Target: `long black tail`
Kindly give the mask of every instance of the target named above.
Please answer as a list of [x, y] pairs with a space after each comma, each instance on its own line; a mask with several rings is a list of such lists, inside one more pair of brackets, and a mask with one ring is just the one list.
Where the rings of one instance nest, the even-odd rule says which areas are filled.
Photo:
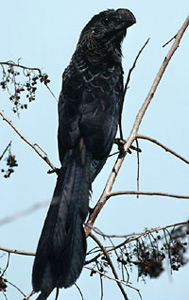
[[86, 252], [86, 240], [83, 225], [88, 213], [88, 204], [91, 186], [91, 159], [90, 154], [83, 143], [74, 150], [69, 150], [65, 157], [64, 164], [58, 176], [57, 182], [53, 197], [44, 225], [38, 246], [33, 268], [32, 280], [34, 291], [42, 291], [37, 300], [46, 299], [51, 292], [56, 287], [62, 287], [66, 288], [74, 284], [81, 272], [85, 260]]

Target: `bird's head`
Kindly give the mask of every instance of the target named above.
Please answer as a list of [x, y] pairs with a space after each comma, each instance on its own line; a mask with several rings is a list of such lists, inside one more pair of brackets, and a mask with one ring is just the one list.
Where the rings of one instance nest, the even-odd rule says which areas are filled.
[[104, 43], [113, 43], [115, 42], [119, 44], [121, 43], [126, 33], [127, 28], [133, 25], [136, 21], [135, 17], [132, 12], [127, 9], [121, 9], [113, 10], [115, 9], [111, 9], [101, 12], [93, 17], [84, 28], [81, 34], [80, 38], [80, 42], [86, 42], [88, 38]]

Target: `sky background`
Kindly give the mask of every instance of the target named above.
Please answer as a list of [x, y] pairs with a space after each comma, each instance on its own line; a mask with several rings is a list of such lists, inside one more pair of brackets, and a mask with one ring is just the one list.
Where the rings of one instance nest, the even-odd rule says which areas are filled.
[[[118, 0], [86, 1], [35, 0], [31, 1], [18, 0], [1, 2], [1, 16], [0, 20], [1, 36], [0, 61], [12, 60], [17, 61], [20, 57], [23, 65], [42, 68], [44, 72], [48, 73], [51, 80], [50, 87], [58, 98], [61, 87], [61, 76], [64, 69], [68, 65], [77, 43], [80, 32], [93, 15], [108, 8], [129, 8], [134, 14], [138, 22], [129, 29], [123, 44], [123, 67], [126, 75], [142, 45], [150, 36], [150, 42], [141, 57], [133, 73], [124, 108], [123, 121], [124, 138], [127, 138], [138, 111], [145, 98], [162, 61], [171, 45], [162, 49], [162, 45], [175, 35], [187, 17], [189, 5], [187, 0], [129, 1]], [[187, 158], [189, 157], [188, 119], [189, 103], [189, 65], [188, 61], [189, 45], [188, 32], [187, 30], [179, 48], [172, 59], [141, 125], [139, 133], [153, 137]], [[11, 139], [13, 143], [12, 149], [16, 156], [19, 166], [9, 180], [0, 177], [0, 194], [1, 200], [0, 219], [25, 209], [36, 203], [51, 200], [57, 176], [47, 174], [48, 166], [41, 158], [18, 137], [8, 125], [0, 119], [0, 155]], [[189, 204], [187, 200], [169, 198], [140, 196], [139, 200], [132, 196], [120, 196], [110, 199], [94, 224], [104, 232], [110, 234], [126, 234], [143, 231], [146, 227], [150, 228], [189, 220]], [[36, 96], [36, 101], [30, 104], [28, 109], [22, 112], [19, 119], [11, 110], [11, 105], [6, 92], [0, 92], [0, 107], [26, 137], [34, 143], [39, 143], [55, 166], [59, 166], [57, 146], [57, 102], [45, 87], [39, 86]], [[142, 152], [140, 156], [140, 190], [166, 192], [189, 195], [189, 185], [188, 166], [156, 146], [146, 141], [140, 141]], [[4, 247], [29, 251], [35, 251], [48, 206], [33, 213], [0, 227], [0, 245]], [[139, 288], [144, 300], [165, 299], [188, 299], [189, 264], [171, 276], [168, 269], [157, 279], [146, 280], [146, 283], [136, 281], [135, 271], [131, 278], [134, 286]], [[10, 266], [6, 273], [7, 279], [20, 287], [27, 295], [31, 290], [31, 271], [34, 257], [11, 255]], [[137, 164], [136, 153], [127, 156], [115, 184], [113, 190], [135, 190]], [[77, 282], [83, 293], [85, 299], [100, 299], [99, 277], [89, 277], [89, 272], [85, 269]], [[108, 162], [94, 184], [91, 206], [94, 206], [100, 195], [115, 159], [113, 156]], [[104, 300], [122, 299], [119, 290], [115, 283], [105, 279], [104, 284]], [[59, 299], [81, 299], [75, 286], [66, 290], [62, 290]], [[8, 287], [7, 299], [23, 299], [13, 287]], [[140, 298], [135, 291], [126, 288], [130, 300]], [[0, 258], [0, 268], [5, 267], [7, 256]], [[5, 298], [0, 294], [0, 300]], [[53, 299], [53, 295], [48, 298]]]

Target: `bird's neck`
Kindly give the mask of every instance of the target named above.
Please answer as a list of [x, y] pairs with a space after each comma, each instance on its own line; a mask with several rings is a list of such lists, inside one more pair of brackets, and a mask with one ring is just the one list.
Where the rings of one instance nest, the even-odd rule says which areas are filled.
[[122, 54], [121, 53], [121, 48], [120, 44], [116, 45], [112, 44], [108, 45], [109, 44], [103, 44], [99, 42], [94, 41], [90, 39], [91, 40], [87, 43], [78, 45], [74, 54], [72, 58], [72, 61], [77, 68], [81, 70], [79, 71], [83, 71], [88, 67], [93, 69], [97, 68], [98, 70], [103, 64], [103, 67], [111, 68], [111, 65], [121, 65]]

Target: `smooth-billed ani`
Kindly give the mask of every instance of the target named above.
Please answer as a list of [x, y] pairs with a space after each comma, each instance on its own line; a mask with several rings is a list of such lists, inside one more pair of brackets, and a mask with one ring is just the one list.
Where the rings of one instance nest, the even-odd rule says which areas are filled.
[[127, 28], [136, 22], [134, 15], [128, 9], [110, 9], [95, 15], [84, 28], [82, 32], [74, 54], [69, 65], [63, 73], [63, 82], [58, 104], [59, 116], [58, 143], [60, 160], [62, 165], [59, 173], [55, 190], [40, 238], [34, 263], [32, 277], [33, 287], [36, 292], [41, 291], [38, 300], [46, 299], [54, 288], [67, 288], [74, 284], [81, 272], [86, 257], [86, 240], [83, 225], [88, 213], [89, 199], [92, 182], [100, 171], [107, 159], [112, 147], [116, 133], [119, 116], [120, 105], [123, 94], [123, 77], [121, 43], [126, 34]]

